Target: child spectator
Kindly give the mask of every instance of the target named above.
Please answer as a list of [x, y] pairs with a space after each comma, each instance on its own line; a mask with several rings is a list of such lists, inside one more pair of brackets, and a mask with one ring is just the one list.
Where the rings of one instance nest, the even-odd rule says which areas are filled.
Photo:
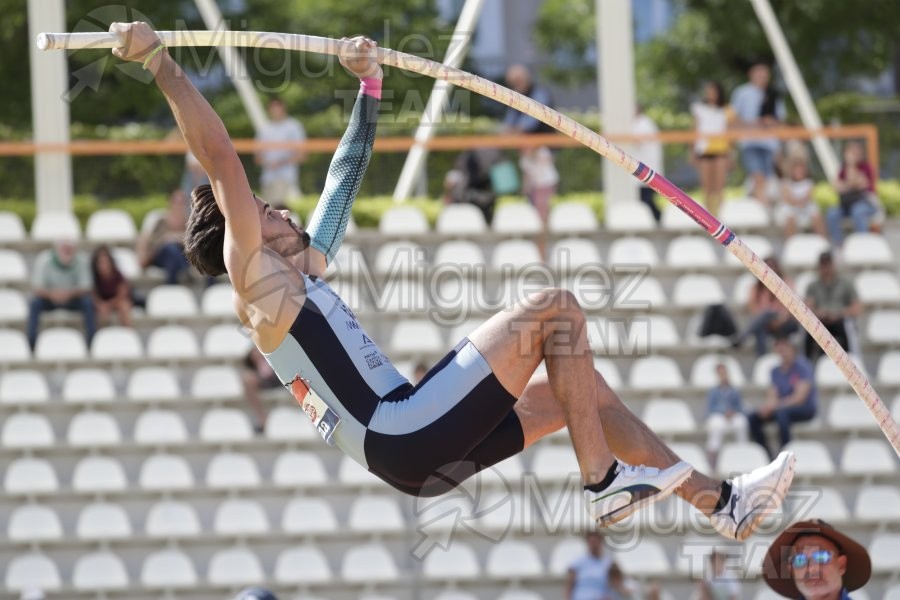
[[719, 379], [718, 385], [710, 390], [707, 397], [708, 402], [705, 427], [708, 435], [706, 449], [710, 464], [715, 465], [725, 434], [732, 433], [737, 441], [742, 442], [746, 441], [748, 436], [747, 419], [743, 412], [741, 393], [731, 384], [725, 364], [721, 363], [716, 366], [716, 372]]
[[785, 162], [784, 172], [785, 176], [781, 183], [781, 202], [776, 206], [774, 214], [776, 223], [783, 228], [785, 238], [791, 237], [799, 230], [811, 230], [822, 237], [826, 237], [826, 228], [820, 211], [813, 198], [814, 182], [809, 174], [808, 154], [804, 150], [790, 154]]

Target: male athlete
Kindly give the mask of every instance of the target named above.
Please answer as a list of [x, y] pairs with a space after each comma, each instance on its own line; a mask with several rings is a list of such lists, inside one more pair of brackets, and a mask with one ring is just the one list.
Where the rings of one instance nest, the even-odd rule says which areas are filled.
[[[411, 495], [429, 496], [446, 492], [476, 472], [512, 456], [548, 434], [568, 426], [583, 481], [588, 508], [600, 527], [613, 523], [675, 491], [705, 513], [719, 532], [733, 539], [745, 539], [762, 517], [780, 505], [793, 476], [794, 456], [784, 453], [768, 466], [724, 483], [693, 472], [620, 402], [594, 367], [585, 332], [585, 317], [573, 296], [562, 289], [546, 289], [496, 315], [456, 346], [415, 387], [402, 377], [365, 333], [350, 310], [324, 280], [325, 269], [338, 250], [374, 141], [382, 78], [373, 41], [360, 36], [343, 42], [340, 63], [362, 81], [348, 128], [330, 166], [324, 191], [306, 232], [292, 223], [288, 211], [274, 211], [251, 191], [245, 172], [220, 119], [168, 54], [148, 24], [113, 24], [109, 30], [122, 38], [126, 47], [112, 51], [116, 57], [144, 63], [167, 99], [187, 143], [210, 177], [211, 185], [194, 189], [185, 246], [189, 261], [206, 275], [228, 274], [234, 287], [234, 308], [283, 384], [291, 390], [324, 438], [392, 486]], [[545, 360], [547, 375], [534, 373]]]

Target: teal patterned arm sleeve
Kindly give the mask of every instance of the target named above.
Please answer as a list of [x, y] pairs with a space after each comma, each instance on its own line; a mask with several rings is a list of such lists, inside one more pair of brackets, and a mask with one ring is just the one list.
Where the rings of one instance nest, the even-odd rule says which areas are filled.
[[311, 240], [311, 246], [325, 255], [327, 262], [331, 263], [341, 245], [350, 217], [352, 204], [358, 194], [362, 180], [370, 160], [375, 138], [379, 100], [368, 94], [360, 93], [356, 100], [348, 126], [330, 165], [324, 189], [307, 229]]

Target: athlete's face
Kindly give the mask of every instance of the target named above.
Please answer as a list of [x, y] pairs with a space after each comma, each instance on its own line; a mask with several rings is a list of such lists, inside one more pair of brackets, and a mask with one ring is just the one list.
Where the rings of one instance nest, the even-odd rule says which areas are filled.
[[286, 210], [276, 210], [259, 198], [255, 198], [259, 213], [263, 243], [283, 257], [289, 257], [297, 255], [309, 246], [310, 241], [309, 234], [292, 221], [290, 211]]

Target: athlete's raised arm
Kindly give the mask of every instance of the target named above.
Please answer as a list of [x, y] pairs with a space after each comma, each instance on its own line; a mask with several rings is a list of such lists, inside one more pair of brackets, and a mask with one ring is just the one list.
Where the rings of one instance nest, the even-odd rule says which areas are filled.
[[156, 83], [166, 98], [179, 127], [191, 151], [197, 158], [209, 177], [216, 202], [225, 220], [224, 261], [230, 273], [245, 268], [245, 264], [259, 249], [262, 243], [259, 210], [245, 172], [222, 121], [175, 61], [170, 57], [156, 33], [145, 22], [113, 23], [109, 31], [119, 36], [125, 43], [125, 47], [113, 50], [114, 55], [124, 60], [142, 62], [147, 70], [154, 74]]

